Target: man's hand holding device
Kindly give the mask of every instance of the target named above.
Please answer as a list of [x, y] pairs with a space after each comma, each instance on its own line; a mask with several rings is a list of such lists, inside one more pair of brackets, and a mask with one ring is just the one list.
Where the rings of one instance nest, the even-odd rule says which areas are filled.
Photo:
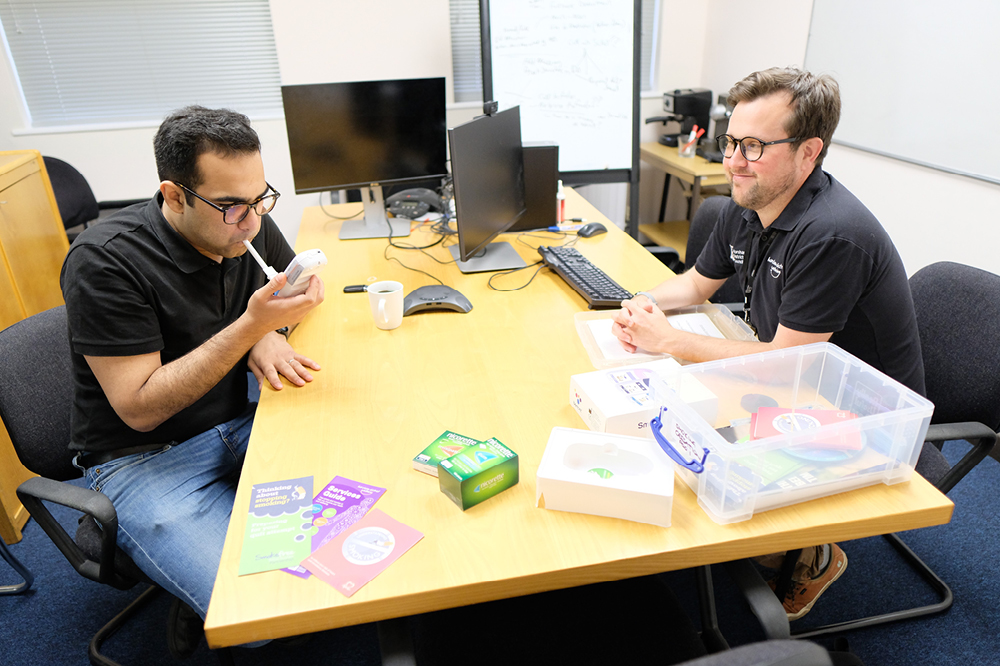
[[327, 261], [321, 250], [312, 250], [301, 253], [292, 260], [284, 273], [280, 274], [265, 263], [249, 241], [243, 241], [250, 253], [261, 267], [268, 279], [268, 283], [254, 294], [248, 306], [248, 311], [253, 309], [257, 315], [270, 320], [267, 326], [270, 330], [251, 350], [248, 360], [248, 365], [262, 387], [265, 377], [276, 391], [283, 387], [279, 374], [300, 387], [313, 378], [308, 369], [319, 370], [320, 366], [314, 361], [295, 352], [284, 335], [275, 331], [282, 326], [301, 321], [307, 313], [322, 302], [324, 297], [324, 287], [321, 279], [311, 280], [312, 276], [320, 272]]

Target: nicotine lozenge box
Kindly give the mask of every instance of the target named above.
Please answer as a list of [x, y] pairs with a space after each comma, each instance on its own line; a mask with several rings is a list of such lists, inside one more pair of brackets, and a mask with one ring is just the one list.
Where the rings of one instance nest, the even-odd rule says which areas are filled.
[[440, 490], [459, 506], [463, 511], [494, 496], [519, 482], [518, 455], [494, 437], [490, 439], [468, 447], [455, 455], [439, 462], [438, 473]]

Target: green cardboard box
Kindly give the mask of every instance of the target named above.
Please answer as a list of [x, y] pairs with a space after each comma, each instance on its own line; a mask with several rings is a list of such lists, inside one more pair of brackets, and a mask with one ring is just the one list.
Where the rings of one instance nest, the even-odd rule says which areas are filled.
[[413, 467], [417, 470], [438, 477], [438, 466], [441, 461], [459, 453], [466, 447], [479, 444], [481, 441], [449, 431], [445, 431], [413, 459]]
[[462, 451], [440, 462], [438, 469], [440, 490], [456, 503], [463, 511], [494, 496], [519, 482], [518, 455], [495, 438], [491, 438], [474, 446], [468, 447]]

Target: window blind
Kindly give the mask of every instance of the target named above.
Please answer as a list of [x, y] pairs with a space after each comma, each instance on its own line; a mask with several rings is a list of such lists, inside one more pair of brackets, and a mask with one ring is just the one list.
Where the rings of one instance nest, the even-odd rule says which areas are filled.
[[28, 0], [3, 0], [0, 4], [0, 21], [33, 128], [159, 120], [172, 110], [190, 104], [231, 108], [251, 116], [280, 115], [282, 109], [278, 63], [268, 0]]
[[[453, 71], [454, 102], [482, 101], [482, 90], [481, 37], [479, 17], [480, 0], [450, 0], [450, 7]], [[655, 73], [654, 62], [657, 38], [660, 0], [642, 0], [641, 11], [641, 92], [655, 90], [654, 79]]]

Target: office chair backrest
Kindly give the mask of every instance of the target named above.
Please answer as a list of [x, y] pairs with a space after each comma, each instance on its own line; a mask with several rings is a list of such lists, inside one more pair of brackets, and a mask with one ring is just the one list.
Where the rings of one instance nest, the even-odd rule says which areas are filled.
[[1000, 276], [980, 269], [952, 262], [939, 262], [917, 271], [909, 280], [921, 342], [927, 396], [935, 405], [932, 423], [973, 422], [982, 422], [995, 431], [1000, 429]]
[[[730, 198], [725, 196], [712, 196], [705, 199], [695, 212], [690, 225], [685, 257], [685, 269], [689, 269], [695, 265], [697, 259], [708, 240], [721, 214], [723, 208], [730, 202]], [[722, 286], [710, 300], [714, 303], [743, 303], [743, 295], [738, 280], [733, 276]]]
[[63, 220], [64, 228], [68, 229], [97, 219], [99, 215], [99, 206], [91, 187], [83, 175], [74, 167], [62, 160], [53, 157], [43, 156], [43, 160], [54, 192], [60, 214]]
[[51, 479], [64, 480], [81, 477], [81, 472], [71, 464], [72, 454], [68, 448], [70, 436], [70, 418], [73, 396], [73, 378], [65, 306], [59, 306], [25, 319], [0, 332], [0, 414], [16, 452], [22, 464], [32, 472]]

